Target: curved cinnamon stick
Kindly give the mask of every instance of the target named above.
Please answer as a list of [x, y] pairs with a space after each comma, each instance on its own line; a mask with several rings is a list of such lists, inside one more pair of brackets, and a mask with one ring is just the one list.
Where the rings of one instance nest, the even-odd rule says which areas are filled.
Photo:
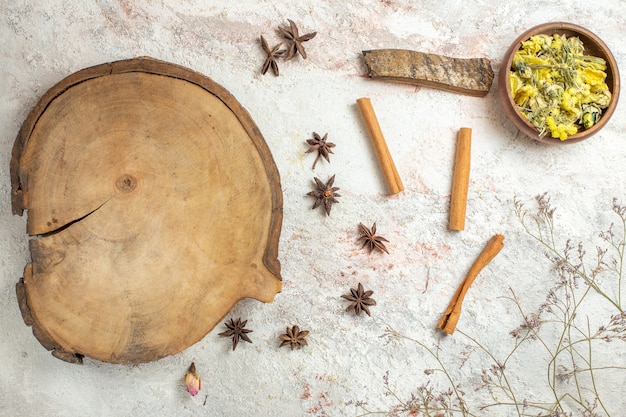
[[460, 316], [462, 304], [464, 298], [471, 285], [480, 272], [500, 251], [503, 247], [504, 236], [496, 233], [488, 242], [483, 250], [475, 261], [461, 284], [456, 291], [443, 316], [438, 323], [437, 327], [446, 333], [451, 334], [455, 331], [456, 325]]

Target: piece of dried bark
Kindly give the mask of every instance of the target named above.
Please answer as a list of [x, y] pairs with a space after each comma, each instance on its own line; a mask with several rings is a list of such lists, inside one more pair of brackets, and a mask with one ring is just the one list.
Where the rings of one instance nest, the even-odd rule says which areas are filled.
[[490, 61], [485, 58], [476, 58], [464, 59], [401, 49], [381, 49], [362, 52], [368, 69], [368, 74], [370, 78], [417, 85], [439, 89], [471, 96], [482, 97], [488, 93], [493, 82], [494, 74]]

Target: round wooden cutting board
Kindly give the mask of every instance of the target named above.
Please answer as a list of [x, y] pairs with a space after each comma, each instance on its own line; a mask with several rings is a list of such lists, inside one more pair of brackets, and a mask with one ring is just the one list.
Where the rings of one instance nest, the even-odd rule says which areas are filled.
[[11, 167], [13, 213], [28, 212], [27, 226], [32, 262], [26, 265], [23, 278], [16, 286], [23, 317], [39, 341], [57, 357], [72, 362], [81, 362], [84, 355], [105, 362], [133, 364], [155, 360], [181, 351], [200, 340], [245, 296], [269, 303], [281, 289], [278, 243], [282, 221], [282, 196], [279, 175], [268, 147], [253, 120], [235, 98], [209, 78], [185, 68], [149, 58], [141, 58], [100, 65], [77, 72], [60, 82], [44, 95], [23, 124], [14, 146]]

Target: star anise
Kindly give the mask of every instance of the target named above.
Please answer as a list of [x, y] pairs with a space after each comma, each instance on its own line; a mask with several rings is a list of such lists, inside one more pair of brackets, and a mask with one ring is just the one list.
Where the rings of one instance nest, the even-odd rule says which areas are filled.
[[327, 133], [322, 137], [314, 131], [313, 134], [313, 139], [308, 139], [306, 142], [310, 145], [310, 149], [307, 150], [306, 153], [316, 152], [317, 150], [318, 154], [313, 164], [312, 170], [316, 168], [315, 167], [320, 158], [323, 157], [330, 163], [329, 154], [332, 154], [332, 148], [336, 146], [335, 144], [327, 141]]
[[360, 222], [358, 226], [362, 234], [359, 239], [364, 241], [362, 248], [363, 247], [368, 246], [369, 252], [370, 253], [375, 249], [389, 253], [383, 242], [389, 242], [388, 240], [381, 236], [376, 235], [376, 223], [373, 224], [371, 230], [361, 223]]
[[287, 28], [279, 27], [279, 31], [281, 32], [282, 36], [290, 42], [285, 59], [290, 59], [296, 56], [297, 52], [305, 59], [308, 57], [302, 43], [311, 39], [316, 36], [317, 32], [310, 33], [300, 36], [299, 31], [295, 23], [290, 19], [288, 19], [290, 26], [291, 27]]
[[240, 317], [236, 321], [232, 318], [231, 318], [229, 323], [228, 321], [223, 324], [229, 329], [219, 334], [219, 336], [228, 337], [232, 337], [232, 343], [233, 347], [232, 350], [235, 350], [240, 339], [252, 343], [247, 334], [253, 331], [245, 328], [247, 320], [242, 322]]
[[363, 310], [371, 317], [369, 306], [375, 306], [376, 302], [374, 299], [370, 298], [373, 293], [374, 292], [370, 290], [366, 291], [365, 292], [363, 286], [360, 282], [357, 289], [350, 288], [351, 294], [342, 295], [341, 297], [348, 300], [352, 302], [346, 309], [345, 311], [354, 310], [358, 316]]
[[268, 43], [262, 35], [260, 37], [261, 45], [266, 54], [266, 58], [262, 68], [262, 75], [266, 74], [267, 71], [271, 68], [274, 74], [277, 76], [279, 75], [279, 70], [277, 62], [277, 59], [283, 57], [287, 51], [283, 49], [280, 49], [282, 43], [277, 44], [277, 45], [270, 49]]
[[335, 175], [333, 175], [325, 184], [319, 179], [316, 177], [314, 178], [316, 185], [316, 190], [312, 191], [306, 194], [309, 196], [315, 197], [317, 199], [313, 205], [312, 210], [323, 204], [327, 215], [330, 215], [331, 208], [333, 203], [337, 203], [339, 202], [335, 199], [341, 195], [335, 192], [340, 189], [337, 187], [332, 187], [335, 179]]
[[280, 347], [290, 345], [291, 351], [295, 348], [299, 349], [303, 346], [308, 344], [305, 338], [310, 332], [305, 330], [300, 330], [299, 326], [295, 325], [291, 328], [287, 327], [285, 334], [280, 335], [281, 342]]

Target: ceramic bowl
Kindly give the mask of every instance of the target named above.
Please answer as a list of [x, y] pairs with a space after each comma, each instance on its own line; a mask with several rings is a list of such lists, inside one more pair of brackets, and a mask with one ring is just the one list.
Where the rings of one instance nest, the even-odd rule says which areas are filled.
[[[607, 46], [597, 35], [582, 27], [570, 23], [558, 22], [540, 24], [528, 30], [519, 36], [508, 49], [503, 59], [499, 73], [498, 82], [499, 96], [506, 115], [521, 132], [534, 139], [545, 143], [562, 144], [574, 143], [588, 138], [595, 134], [606, 125], [614, 112], [618, 101], [620, 89], [620, 82], [618, 68], [615, 59]], [[607, 72], [606, 82], [612, 95], [611, 101], [608, 107], [603, 111], [602, 116], [598, 122], [587, 130], [583, 128], [563, 141], [557, 138], [552, 138], [549, 133], [539, 138], [539, 131], [522, 115], [512, 97], [510, 85], [510, 72], [514, 55], [521, 47], [522, 42], [537, 34], [544, 34], [548, 35], [559, 34], [568, 37], [578, 37], [584, 45], [584, 54], [603, 58], [607, 64]]]

